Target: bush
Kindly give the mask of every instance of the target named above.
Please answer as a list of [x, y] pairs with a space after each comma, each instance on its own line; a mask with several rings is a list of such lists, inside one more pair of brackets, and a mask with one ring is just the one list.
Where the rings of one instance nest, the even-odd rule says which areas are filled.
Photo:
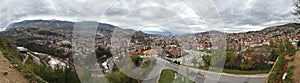
[[47, 81], [53, 83], [80, 83], [79, 77], [78, 79], [76, 72], [73, 69], [69, 68], [60, 68], [52, 69], [52, 68], [45, 65], [40, 65], [42, 66], [36, 66], [32, 69], [34, 69], [34, 73], [42, 78]]
[[268, 82], [271, 83], [272, 83], [276, 82], [281, 81], [281, 75], [283, 70], [284, 72], [284, 66], [286, 63], [286, 59], [284, 59], [284, 56], [280, 56], [279, 55], [278, 60], [276, 64], [275, 66], [274, 64], [274, 69], [272, 70], [270, 75], [269, 76]]

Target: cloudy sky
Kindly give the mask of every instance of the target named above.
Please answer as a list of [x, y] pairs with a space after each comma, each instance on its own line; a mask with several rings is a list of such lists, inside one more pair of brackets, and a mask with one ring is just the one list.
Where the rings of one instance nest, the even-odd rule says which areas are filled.
[[[149, 27], [158, 27], [163, 29], [156, 28], [152, 30], [169, 30], [175, 33], [184, 33], [201, 32], [209, 30], [218, 30], [226, 32], [242, 32], [260, 30], [264, 28], [294, 22], [294, 18], [290, 13], [293, 9], [293, 0], [217, 0], [200, 0], [197, 2], [193, 2], [194, 0], [146, 0], [148, 1], [140, 0], [115, 0], [117, 1], [109, 0], [1, 0], [0, 6], [0, 30], [5, 28], [9, 23], [25, 20], [29, 20], [40, 19], [49, 20], [53, 19], [71, 21], [95, 21], [112, 24], [122, 28], [140, 30], [144, 29], [149, 30]], [[209, 25], [217, 24], [221, 22], [223, 25], [218, 28], [214, 28]], [[218, 19], [222, 21], [212, 21], [210, 21]], [[208, 7], [214, 7], [213, 9]]]

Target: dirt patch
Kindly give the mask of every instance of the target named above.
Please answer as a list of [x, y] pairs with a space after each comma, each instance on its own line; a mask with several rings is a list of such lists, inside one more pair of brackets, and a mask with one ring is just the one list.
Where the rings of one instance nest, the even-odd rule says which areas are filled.
[[286, 55], [285, 58], [286, 60], [290, 60], [295, 56], [292, 56]]
[[[293, 61], [289, 63], [289, 67], [292, 66], [294, 66], [293, 75], [293, 82], [298, 83], [300, 83], [300, 77], [299, 79], [300, 75], [300, 51], [297, 51], [295, 55], [293, 56], [294, 60]], [[291, 57], [290, 60], [292, 59]]]
[[28, 80], [24, 78], [24, 75], [15, 69], [8, 59], [4, 56], [2, 52], [0, 50], [0, 83], [28, 83]]

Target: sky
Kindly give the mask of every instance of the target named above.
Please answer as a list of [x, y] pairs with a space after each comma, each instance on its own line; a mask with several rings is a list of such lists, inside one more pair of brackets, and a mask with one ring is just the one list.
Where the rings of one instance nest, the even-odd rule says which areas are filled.
[[[294, 10], [293, 4], [293, 0], [217, 0], [200, 0], [197, 2], [191, 2], [197, 0], [124, 0], [55, 0], [1, 0], [0, 7], [0, 30], [4, 30], [10, 23], [17, 22], [24, 20], [35, 20], [39, 19], [46, 20], [52, 20], [52, 19], [68, 21], [96, 21], [104, 23], [108, 23], [119, 27], [128, 29], [141, 30], [145, 29], [149, 30], [149, 26], [159, 28], [153, 28], [153, 30], [168, 30], [174, 33], [187, 33], [202, 32], [210, 30], [219, 30], [225, 32], [241, 32], [261, 30], [267, 27], [275, 26], [294, 22], [294, 16], [290, 13]], [[218, 24], [218, 22], [223, 22], [216, 28], [212, 27], [209, 25]], [[218, 19], [222, 21], [210, 21]], [[209, 9], [209, 7], [214, 7], [214, 9]], [[202, 15], [199, 15], [199, 11], [201, 11]], [[218, 15], [214, 14], [216, 11]], [[157, 29], [162, 28], [164, 29]]]

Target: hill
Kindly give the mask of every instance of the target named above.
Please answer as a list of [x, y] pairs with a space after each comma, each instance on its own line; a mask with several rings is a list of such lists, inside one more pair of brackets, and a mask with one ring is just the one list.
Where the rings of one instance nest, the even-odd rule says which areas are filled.
[[[26, 79], [25, 78], [23, 74], [23, 73], [20, 72], [16, 70], [14, 66], [16, 65], [11, 64], [11, 63], [4, 55], [0, 50], [0, 61], [1, 59], [0, 64], [1, 64], [0, 67], [0, 74], [1, 72], [0, 79], [0, 83], [26, 83], [30, 82]], [[1, 40], [0, 38], [0, 42], [5, 43], [5, 41], [1, 41]], [[3, 45], [1, 44], [0, 46], [2, 47]], [[4, 49], [3, 50], [5, 49], [1, 48], [0, 49]]]
[[12, 44], [12, 43], [7, 40], [0, 37], [0, 60], [1, 58], [0, 65], [0, 71], [1, 73], [0, 78], [0, 82], [3, 83], [24, 83], [35, 82], [44, 83], [45, 81], [31, 71], [32, 70], [27, 66], [32, 64], [24, 65], [22, 64], [21, 59], [17, 50], [16, 46]]
[[[54, 20], [25, 20], [25, 21], [14, 23], [9, 25], [5, 31], [1, 32], [0, 31], [0, 35], [4, 38], [8, 39], [18, 46], [26, 47], [27, 48], [33, 51], [45, 53], [52, 55], [57, 56], [64, 58], [70, 57], [71, 51], [70, 52], [71, 45], [70, 40], [71, 42], [72, 38], [73, 29], [76, 24], [80, 24], [79, 28], [80, 27], [83, 26], [87, 26], [93, 24], [97, 24], [97, 32], [96, 39], [98, 43], [105, 42], [110, 43], [110, 38], [112, 37], [112, 33], [116, 28], [121, 29], [117, 27], [109, 24], [101, 23], [91, 21], [77, 22], [62, 21]], [[136, 34], [140, 34], [143, 36], [144, 33], [140, 32], [136, 32]], [[63, 45], [59, 43], [64, 42], [64, 45]], [[128, 31], [134, 31], [132, 30], [125, 30]]]

